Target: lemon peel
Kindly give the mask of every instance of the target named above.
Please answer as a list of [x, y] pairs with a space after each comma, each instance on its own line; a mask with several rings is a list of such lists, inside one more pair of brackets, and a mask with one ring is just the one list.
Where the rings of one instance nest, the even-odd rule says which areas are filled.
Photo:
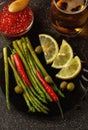
[[47, 34], [39, 34], [39, 38], [40, 42], [44, 55], [45, 60], [47, 64], [49, 64], [53, 62], [58, 53], [59, 47], [57, 46], [59, 46], [56, 40], [51, 36]]
[[63, 38], [62, 43], [60, 47], [60, 49], [55, 59], [54, 60], [52, 65], [51, 65], [53, 68], [60, 69], [64, 67], [68, 66], [68, 65], [72, 59], [73, 57], [73, 52], [72, 48], [69, 43], [65, 40]]
[[80, 58], [77, 56], [75, 56], [69, 64], [68, 66], [61, 69], [60, 70], [56, 75], [56, 77], [61, 79], [66, 80], [74, 78], [80, 73], [82, 67]]

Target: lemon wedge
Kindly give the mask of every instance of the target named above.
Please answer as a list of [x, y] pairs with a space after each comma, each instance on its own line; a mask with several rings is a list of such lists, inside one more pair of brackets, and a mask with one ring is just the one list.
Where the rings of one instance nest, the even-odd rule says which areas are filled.
[[74, 78], [78, 75], [81, 70], [81, 66], [82, 67], [80, 58], [77, 56], [75, 56], [72, 60], [67, 67], [62, 68], [56, 75], [56, 77], [62, 79], [66, 80]]
[[12, 1], [12, 2], [9, 6], [9, 11], [11, 12], [15, 12], [13, 13], [21, 11], [25, 8], [26, 8], [30, 1], [31, 0], [14, 0], [16, 1]]
[[60, 69], [67, 66], [69, 64], [73, 57], [73, 52], [72, 48], [68, 42], [64, 40], [62, 40], [62, 45], [61, 43], [60, 49], [56, 57], [53, 62], [52, 67], [58, 69]]
[[57, 56], [59, 48], [58, 45], [57, 41], [51, 36], [47, 34], [39, 34], [39, 38], [40, 42], [44, 55], [46, 63], [48, 64], [52, 63], [56, 56]]

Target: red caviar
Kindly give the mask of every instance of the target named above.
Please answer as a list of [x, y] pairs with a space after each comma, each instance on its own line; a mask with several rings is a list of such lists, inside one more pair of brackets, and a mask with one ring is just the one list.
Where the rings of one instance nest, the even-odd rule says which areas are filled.
[[33, 14], [32, 10], [28, 7], [27, 7], [21, 11], [15, 13], [9, 12], [8, 7], [9, 6], [5, 6], [1, 12], [0, 10], [0, 32], [1, 32], [9, 36], [18, 36], [25, 33], [26, 32], [28, 31], [31, 26], [33, 22]]

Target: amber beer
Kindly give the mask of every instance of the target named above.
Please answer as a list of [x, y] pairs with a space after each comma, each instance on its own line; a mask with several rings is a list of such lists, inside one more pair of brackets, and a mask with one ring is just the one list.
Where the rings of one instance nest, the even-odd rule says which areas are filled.
[[51, 7], [51, 18], [53, 27], [60, 33], [67, 36], [74, 36], [81, 32], [82, 30], [86, 25], [88, 21], [88, 0], [52, 0]]

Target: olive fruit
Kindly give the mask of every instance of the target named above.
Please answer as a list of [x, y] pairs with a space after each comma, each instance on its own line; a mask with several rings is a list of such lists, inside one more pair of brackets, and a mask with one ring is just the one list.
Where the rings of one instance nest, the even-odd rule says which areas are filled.
[[52, 83], [53, 82], [51, 77], [48, 75], [45, 77], [45, 81], [48, 83]]
[[35, 52], [38, 54], [40, 54], [42, 52], [42, 48], [41, 45], [39, 45], [35, 48]]
[[67, 90], [72, 91], [75, 89], [75, 84], [73, 82], [69, 82], [67, 85]]
[[18, 86], [15, 86], [14, 91], [18, 94], [22, 94], [23, 90], [20, 86], [16, 85]]
[[60, 84], [60, 89], [64, 90], [66, 88], [67, 84], [67, 82], [66, 81], [62, 81]]

